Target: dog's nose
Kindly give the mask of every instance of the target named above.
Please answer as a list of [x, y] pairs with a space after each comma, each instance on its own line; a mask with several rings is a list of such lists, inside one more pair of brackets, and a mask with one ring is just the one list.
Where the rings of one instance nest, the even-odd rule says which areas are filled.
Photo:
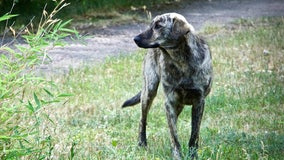
[[134, 39], [135, 43], [139, 43], [141, 40], [142, 39], [138, 36], [134, 37]]

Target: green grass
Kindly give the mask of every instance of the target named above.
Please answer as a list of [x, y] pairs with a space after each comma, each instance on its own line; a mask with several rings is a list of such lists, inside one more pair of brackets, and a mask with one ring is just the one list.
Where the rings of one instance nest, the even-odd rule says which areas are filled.
[[[246, 25], [245, 21], [234, 23], [234, 30], [220, 27], [205, 28], [204, 33], [208, 38], [213, 55], [213, 63], [215, 76], [212, 93], [207, 97], [205, 112], [201, 127], [199, 157], [204, 159], [281, 159], [284, 155], [284, 46], [284, 18], [279, 18], [259, 19], [251, 22], [255, 25]], [[75, 94], [65, 102], [45, 109], [54, 123], [43, 123], [52, 137], [51, 145], [54, 146], [50, 157], [54, 159], [65, 159], [69, 158], [80, 159], [171, 159], [170, 141], [163, 104], [164, 100], [163, 95], [160, 89], [150, 112], [147, 129], [148, 148], [144, 149], [137, 147], [138, 128], [140, 116], [140, 105], [131, 108], [121, 109], [121, 104], [140, 90], [142, 85], [142, 63], [145, 50], [140, 50], [130, 55], [107, 59], [104, 63], [97, 66], [86, 66], [79, 69], [71, 70], [69, 75], [53, 76], [52, 80], [57, 84], [57, 91]], [[178, 122], [178, 131], [183, 153], [186, 157], [188, 140], [190, 135], [191, 107], [189, 106], [182, 112]], [[269, 54], [263, 54], [264, 50], [268, 50]]]
[[[284, 67], [284, 56], [283, 52], [284, 46], [283, 34], [284, 18], [272, 18], [253, 21], [256, 26], [248, 26], [241, 23], [234, 24], [236, 29], [232, 30], [224, 28], [213, 27], [213, 31], [209, 29], [210, 33], [216, 34], [208, 40], [212, 48], [215, 77], [213, 89], [207, 100], [204, 118], [202, 124], [199, 154], [201, 159], [281, 159], [284, 155], [284, 106]], [[170, 144], [169, 136], [163, 104], [163, 97], [160, 90], [151, 110], [148, 125], [148, 149], [141, 149], [137, 147], [138, 124], [140, 117], [140, 107], [136, 106], [132, 108], [123, 109], [119, 108], [123, 101], [137, 93], [141, 88], [142, 83], [141, 68], [145, 50], [141, 50], [131, 55], [117, 58], [110, 58], [103, 64], [93, 67], [89, 66], [77, 70], [73, 70], [66, 77], [59, 77], [55, 80], [60, 84], [60, 89], [76, 95], [62, 107], [56, 108], [52, 112], [57, 121], [55, 137], [59, 137], [54, 142], [58, 148], [56, 155], [62, 158], [67, 157], [71, 145], [75, 142], [74, 159], [171, 159]], [[186, 107], [179, 118], [178, 125], [178, 130], [184, 156], [186, 156], [187, 145], [190, 134], [190, 107]], [[268, 50], [270, 54], [264, 55], [263, 50]]]

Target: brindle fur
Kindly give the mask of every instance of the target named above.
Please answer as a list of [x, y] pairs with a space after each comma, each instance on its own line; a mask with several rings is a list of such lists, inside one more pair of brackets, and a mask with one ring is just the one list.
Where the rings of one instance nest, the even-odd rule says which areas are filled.
[[189, 148], [189, 154], [192, 158], [197, 157], [197, 152], [200, 127], [202, 117], [204, 109], [205, 97], [209, 94], [211, 87], [213, 74], [212, 67], [211, 56], [209, 48], [205, 41], [195, 34], [192, 26], [188, 23], [184, 17], [176, 13], [167, 13], [162, 15], [155, 17], [148, 29], [134, 38], [135, 43], [142, 48], [150, 48], [144, 59], [143, 69], [144, 79], [144, 85], [142, 91], [132, 98], [126, 101], [122, 107], [131, 106], [141, 102], [142, 106], [142, 112], [139, 130], [139, 146], [147, 146], [146, 133], [147, 115], [154, 98], [155, 98], [159, 84], [161, 82], [165, 96], [165, 106], [168, 124], [170, 131], [173, 154], [174, 159], [181, 159], [182, 157], [180, 144], [178, 140], [177, 128], [176, 126], [177, 120], [185, 105], [192, 105], [192, 109], [191, 136], [188, 144]]

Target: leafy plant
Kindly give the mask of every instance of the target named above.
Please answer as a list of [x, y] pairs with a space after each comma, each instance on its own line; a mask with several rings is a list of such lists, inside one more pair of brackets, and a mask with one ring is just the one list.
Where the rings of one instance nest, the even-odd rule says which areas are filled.
[[[50, 126], [55, 125], [53, 120], [49, 115], [49, 109], [53, 104], [58, 104], [73, 94], [58, 93], [55, 83], [44, 78], [37, 76], [38, 66], [43, 63], [47, 63], [48, 55], [48, 50], [55, 46], [64, 45], [62, 41], [66, 36], [76, 35], [78, 38], [78, 33], [74, 30], [65, 27], [71, 22], [71, 20], [64, 22], [60, 19], [54, 17], [58, 12], [69, 4], [61, 0], [50, 14], [44, 8], [40, 22], [35, 33], [29, 31], [32, 23], [28, 24], [24, 29], [28, 33], [22, 36], [25, 40], [25, 44], [13, 44], [13, 41], [6, 43], [0, 47], [0, 127], [0, 159], [22, 158], [33, 159], [50, 159], [54, 148], [53, 137], [52, 135], [53, 131]], [[10, 14], [8, 13], [0, 17], [0, 21], [4, 21], [19, 15]], [[16, 38], [23, 33], [21, 31], [16, 35], [14, 30], [11, 25], [10, 28]]]

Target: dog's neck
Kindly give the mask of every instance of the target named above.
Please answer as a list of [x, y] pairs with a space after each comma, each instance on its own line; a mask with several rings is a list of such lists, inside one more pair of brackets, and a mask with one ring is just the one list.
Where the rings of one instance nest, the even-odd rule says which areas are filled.
[[[204, 58], [211, 55], [205, 55], [199, 50], [206, 50], [206, 47], [208, 47], [206, 43], [196, 35], [190, 32], [188, 32], [181, 40], [176, 47], [168, 48], [160, 48], [163, 52], [164, 54], [168, 54], [171, 58], [172, 60], [181, 62], [182, 61], [187, 61], [184, 63], [187, 63], [191, 61], [198, 61], [201, 63], [203, 62]], [[199, 64], [195, 62], [194, 64]]]
[[176, 43], [176, 45], [168, 47], [160, 47], [160, 49], [169, 54], [174, 56], [175, 55], [180, 54], [186, 50], [187, 48], [186, 39], [185, 37], [181, 37], [178, 41], [177, 39], [178, 43]]
[[189, 47], [186, 45], [185, 40], [181, 41], [176, 47], [166, 48], [160, 48], [162, 51], [165, 57], [167, 57], [171, 59], [171, 61], [176, 62], [179, 64], [184, 63], [188, 63], [186, 62], [188, 58], [186, 58], [190, 56], [186, 54], [190, 53], [189, 52]]

